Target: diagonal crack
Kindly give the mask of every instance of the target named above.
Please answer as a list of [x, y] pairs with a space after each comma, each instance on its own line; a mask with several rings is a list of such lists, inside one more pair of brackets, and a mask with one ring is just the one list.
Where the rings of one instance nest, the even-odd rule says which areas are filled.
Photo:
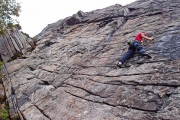
[[99, 103], [102, 104], [102, 103], [109, 106], [114, 107], [120, 106], [123, 107], [130, 109], [132, 109], [146, 112], [155, 112], [156, 114], [157, 110], [146, 110], [134, 107], [126, 105], [122, 105], [122, 104], [115, 106], [117, 105], [113, 105], [109, 103], [103, 102], [105, 101], [102, 102], [90, 100], [76, 95], [71, 93], [67, 91], [65, 92], [75, 97], [85, 100], [95, 103]]
[[52, 120], [47, 114], [46, 115], [42, 109], [41, 109], [36, 105], [34, 105], [42, 114], [50, 120]]
[[92, 92], [85, 89], [81, 87], [77, 86], [67, 83], [64, 84], [77, 88], [78, 88], [92, 95], [97, 96], [102, 98], [104, 98], [100, 96], [96, 94], [95, 94]]
[[180, 85], [176, 84], [171, 85], [168, 83], [142, 83], [134, 81], [128, 81], [128, 83], [127, 83], [120, 81], [109, 81], [102, 83], [105, 84], [118, 85], [123, 85], [121, 84], [126, 85], [139, 86], [160, 86], [173, 87], [175, 88], [180, 87]]
[[98, 74], [79, 74], [73, 73], [73, 75], [80, 75], [93, 76], [98, 76], [111, 77], [116, 77], [127, 76], [140, 75], [147, 75], [156, 73], [157, 72], [152, 72], [150, 73], [139, 73], [129, 74], [125, 74], [113, 75], [109, 76], [111, 75]]

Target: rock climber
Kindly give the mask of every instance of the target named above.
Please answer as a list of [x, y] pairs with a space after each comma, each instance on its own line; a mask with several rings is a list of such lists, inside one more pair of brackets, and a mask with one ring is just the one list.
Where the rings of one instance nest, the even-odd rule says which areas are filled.
[[122, 65], [124, 62], [132, 57], [137, 50], [139, 52], [141, 56], [150, 56], [144, 52], [146, 52], [146, 51], [142, 46], [141, 44], [143, 39], [143, 38], [147, 40], [153, 40], [153, 38], [149, 37], [148, 38], [146, 32], [142, 32], [140, 33], [135, 36], [135, 40], [131, 41], [133, 42], [128, 43], [129, 45], [128, 51], [120, 58], [117, 65], [118, 67], [122, 67]]

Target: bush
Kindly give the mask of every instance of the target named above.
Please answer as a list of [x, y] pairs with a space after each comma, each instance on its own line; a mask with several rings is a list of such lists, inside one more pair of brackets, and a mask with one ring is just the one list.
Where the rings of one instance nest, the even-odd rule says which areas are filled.
[[8, 106], [6, 105], [5, 107], [0, 110], [0, 119], [5, 120], [10, 120], [9, 117]]

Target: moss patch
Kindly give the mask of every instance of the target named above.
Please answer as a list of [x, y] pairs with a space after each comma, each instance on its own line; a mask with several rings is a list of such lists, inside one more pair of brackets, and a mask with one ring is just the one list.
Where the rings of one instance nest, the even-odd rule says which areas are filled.
[[4, 62], [2, 61], [0, 61], [0, 72], [2, 69], [3, 64], [4, 66]]
[[4, 64], [4, 62], [2, 61], [0, 61], [0, 84], [2, 84], [2, 74], [1, 73], [2, 67]]
[[3, 107], [0, 111], [0, 119], [5, 120], [10, 120], [9, 117], [8, 106], [6, 104], [5, 107]]

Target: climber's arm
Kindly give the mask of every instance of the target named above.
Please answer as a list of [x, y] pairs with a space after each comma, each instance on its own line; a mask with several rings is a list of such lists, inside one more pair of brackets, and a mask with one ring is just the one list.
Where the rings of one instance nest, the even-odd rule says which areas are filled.
[[143, 33], [141, 33], [141, 37], [146, 39], [147, 40], [153, 40], [153, 38], [149, 37], [148, 37]]

